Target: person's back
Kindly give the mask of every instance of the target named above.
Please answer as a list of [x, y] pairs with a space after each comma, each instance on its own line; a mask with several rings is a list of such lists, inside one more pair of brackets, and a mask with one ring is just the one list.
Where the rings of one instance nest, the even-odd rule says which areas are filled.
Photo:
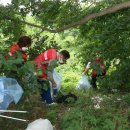
[[42, 71], [42, 74], [38, 76], [40, 77], [38, 78], [42, 78], [46, 79], [47, 78], [47, 74], [46, 71], [49, 64], [50, 60], [57, 60], [57, 53], [56, 49], [52, 48], [42, 53], [33, 59], [33, 60], [35, 64], [35, 68], [39, 69], [39, 71]]
[[37, 63], [38, 67], [42, 66], [41, 62], [45, 62], [45, 60], [47, 64], [50, 60], [54, 59], [57, 60], [57, 54], [56, 49], [52, 48], [42, 53], [33, 59], [33, 61]]

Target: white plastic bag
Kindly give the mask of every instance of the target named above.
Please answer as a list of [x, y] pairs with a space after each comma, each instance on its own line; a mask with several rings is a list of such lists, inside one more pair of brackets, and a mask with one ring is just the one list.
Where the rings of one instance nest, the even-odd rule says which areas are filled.
[[89, 89], [91, 86], [91, 84], [90, 84], [86, 75], [83, 75], [79, 81], [76, 87], [76, 89], [80, 89], [84, 88], [85, 89]]
[[51, 87], [50, 92], [51, 92], [51, 96], [53, 99], [55, 95], [56, 96], [58, 91], [60, 90], [61, 86], [62, 78], [62, 74], [57, 72], [54, 70], [53, 73], [53, 77], [56, 84], [56, 86], [57, 87], [53, 88], [51, 82], [50, 83]]
[[55, 81], [57, 86], [56, 87], [58, 91], [60, 90], [61, 86], [62, 78], [62, 74], [58, 73], [54, 70], [53, 75], [54, 81]]
[[40, 119], [42, 118], [38, 119], [28, 124], [27, 128], [24, 130], [53, 130], [53, 127], [51, 123], [48, 119]]

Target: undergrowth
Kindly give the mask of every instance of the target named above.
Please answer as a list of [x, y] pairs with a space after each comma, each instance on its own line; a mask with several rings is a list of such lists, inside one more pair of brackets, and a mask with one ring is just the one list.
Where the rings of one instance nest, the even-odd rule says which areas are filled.
[[29, 112], [27, 114], [15, 113], [1, 113], [4, 115], [11, 116], [24, 119], [29, 120], [28, 122], [24, 122], [12, 120], [10, 119], [0, 118], [0, 130], [25, 130], [28, 124], [29, 123], [37, 119], [42, 118], [46, 118], [50, 120], [55, 129], [56, 130], [128, 130], [130, 129], [129, 124], [130, 120], [129, 99], [129, 94], [107, 94], [95, 91], [91, 90], [87, 91], [81, 90], [76, 93], [78, 99], [75, 103], [63, 104], [59, 104], [55, 106], [48, 106], [41, 102], [40, 98], [39, 93], [34, 93], [30, 95], [24, 95], [18, 104], [11, 104], [8, 109], [17, 110], [25, 110]]

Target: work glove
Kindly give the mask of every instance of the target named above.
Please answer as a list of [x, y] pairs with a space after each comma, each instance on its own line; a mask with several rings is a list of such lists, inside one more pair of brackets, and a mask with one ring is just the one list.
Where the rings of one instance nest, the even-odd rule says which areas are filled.
[[57, 85], [56, 85], [55, 81], [51, 81], [52, 85], [52, 88], [56, 88]]

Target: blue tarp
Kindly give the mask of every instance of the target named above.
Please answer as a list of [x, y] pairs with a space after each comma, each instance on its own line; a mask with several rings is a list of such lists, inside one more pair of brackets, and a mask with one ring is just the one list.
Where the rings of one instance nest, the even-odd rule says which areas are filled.
[[0, 80], [0, 110], [6, 110], [8, 107], [10, 103], [14, 101], [15, 104], [17, 104], [21, 97], [23, 93], [23, 91], [22, 87], [18, 84], [17, 80], [16, 80], [12, 78], [1, 77]]

